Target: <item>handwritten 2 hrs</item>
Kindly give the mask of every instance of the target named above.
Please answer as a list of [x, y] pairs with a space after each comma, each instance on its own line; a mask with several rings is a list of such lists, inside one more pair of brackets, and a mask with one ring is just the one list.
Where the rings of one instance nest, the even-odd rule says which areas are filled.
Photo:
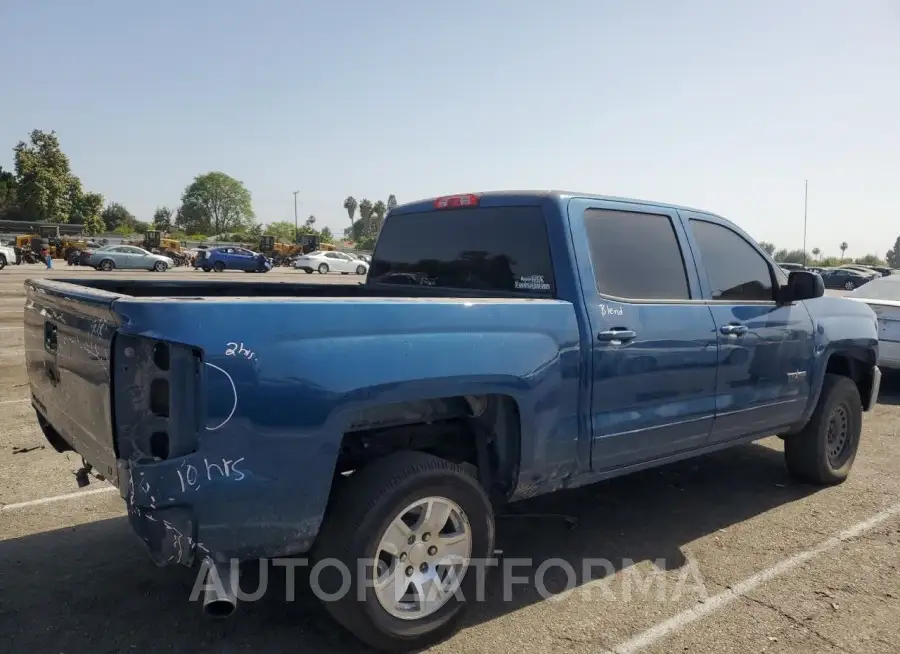
[[238, 356], [243, 357], [249, 360], [256, 360], [256, 354], [252, 350], [245, 348], [243, 342], [227, 342], [226, 347], [225, 356]]

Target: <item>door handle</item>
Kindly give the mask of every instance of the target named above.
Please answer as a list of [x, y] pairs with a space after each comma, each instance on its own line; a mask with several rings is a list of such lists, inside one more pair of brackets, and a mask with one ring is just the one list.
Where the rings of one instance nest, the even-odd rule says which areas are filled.
[[598, 340], [607, 342], [620, 343], [630, 341], [636, 339], [636, 334], [634, 331], [630, 330], [616, 328], [614, 329], [602, 331], [597, 334]]
[[720, 332], [725, 335], [741, 336], [747, 333], [748, 329], [745, 325], [735, 324], [731, 324], [727, 325], [720, 326]]

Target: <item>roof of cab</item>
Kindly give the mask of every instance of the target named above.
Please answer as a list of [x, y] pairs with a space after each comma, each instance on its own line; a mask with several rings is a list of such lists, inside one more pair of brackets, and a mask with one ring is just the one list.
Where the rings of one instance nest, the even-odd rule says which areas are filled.
[[[572, 198], [580, 198], [614, 202], [618, 202], [656, 207], [672, 210], [681, 210], [723, 218], [709, 211], [690, 207], [655, 201], [605, 195], [558, 190], [506, 190], [482, 192], [476, 191], [470, 193], [479, 195], [482, 199], [499, 199], [503, 198], [520, 202], [531, 199], [537, 202], [544, 199], [554, 199], [563, 201]], [[438, 197], [449, 197], [455, 195], [467, 195], [468, 193], [450, 194], [404, 203], [395, 207], [392, 211], [404, 213], [418, 211], [432, 210], [434, 202]]]

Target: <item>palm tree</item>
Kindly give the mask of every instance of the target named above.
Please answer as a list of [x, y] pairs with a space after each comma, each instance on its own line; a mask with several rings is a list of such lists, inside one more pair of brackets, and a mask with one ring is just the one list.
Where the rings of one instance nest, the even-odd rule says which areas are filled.
[[817, 260], [820, 254], [821, 254], [821, 250], [819, 248], [815, 247], [814, 247], [811, 252], [813, 254], [814, 260]]
[[359, 202], [359, 211], [362, 224], [361, 234], [369, 234], [371, 231], [371, 219], [372, 219], [374, 204], [369, 200], [365, 198]]
[[839, 247], [841, 251], [841, 261], [843, 261], [845, 252], [848, 248], [849, 247], [847, 243], [848, 242], [842, 242]]
[[371, 235], [375, 235], [379, 232], [384, 220], [385, 215], [387, 212], [387, 207], [384, 202], [379, 200], [373, 205], [372, 212], [374, 216], [371, 227]]
[[349, 196], [343, 201], [343, 206], [347, 212], [350, 220], [351, 226], [351, 237], [354, 223], [354, 218], [358, 205], [357, 200], [353, 196]]

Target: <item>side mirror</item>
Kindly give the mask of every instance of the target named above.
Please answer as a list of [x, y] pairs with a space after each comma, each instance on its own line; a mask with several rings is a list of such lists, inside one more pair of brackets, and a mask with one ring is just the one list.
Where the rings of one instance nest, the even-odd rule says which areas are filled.
[[787, 285], [781, 288], [781, 303], [788, 304], [794, 302], [822, 297], [825, 291], [823, 278], [818, 274], [808, 271], [792, 271], [789, 275]]

